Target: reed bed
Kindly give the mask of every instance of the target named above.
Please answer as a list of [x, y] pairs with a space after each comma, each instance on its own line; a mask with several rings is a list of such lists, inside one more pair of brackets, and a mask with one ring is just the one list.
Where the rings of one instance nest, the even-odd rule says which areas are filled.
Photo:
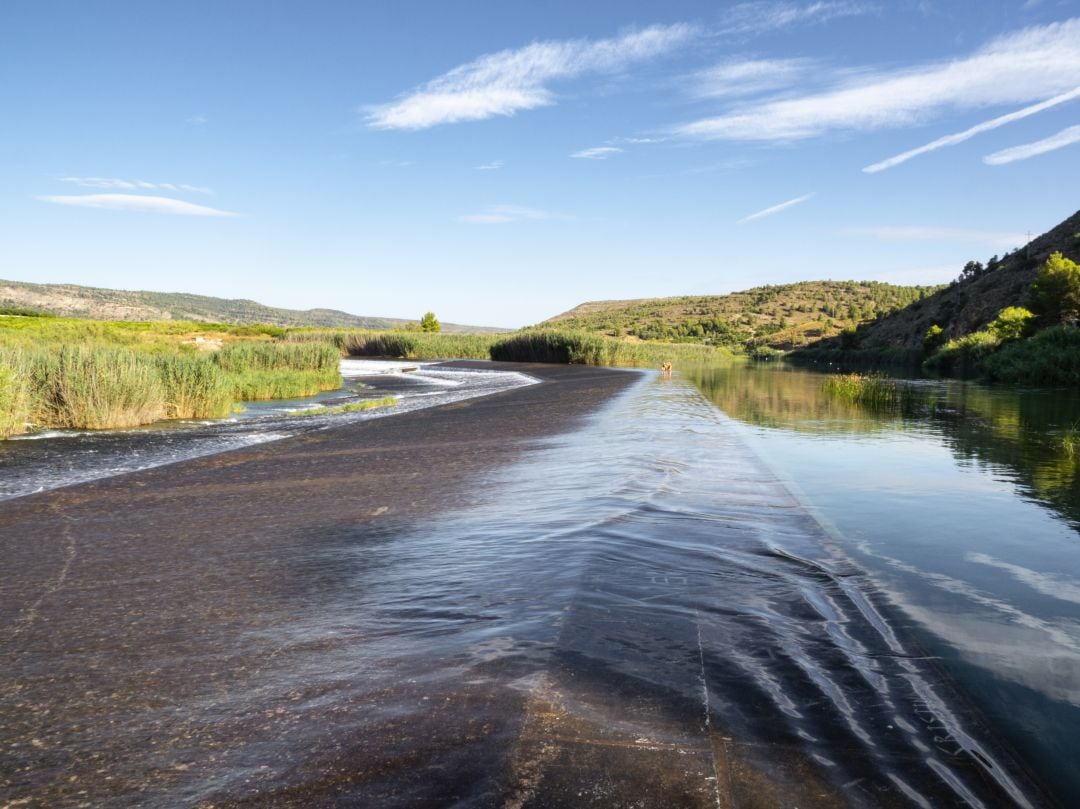
[[230, 414], [233, 402], [233, 385], [229, 377], [211, 357], [203, 355], [175, 354], [156, 357], [157, 366], [165, 389], [167, 418], [225, 418]]
[[630, 343], [590, 333], [543, 329], [523, 330], [497, 341], [491, 346], [491, 359], [502, 361], [561, 363], [605, 366], [638, 367], [659, 366], [667, 361], [675, 365], [694, 365], [731, 361], [735, 357], [727, 350], [704, 345], [650, 342]]
[[165, 388], [153, 359], [122, 348], [96, 346], [66, 345], [53, 352], [41, 352], [32, 358], [31, 378], [36, 389], [37, 418], [54, 427], [100, 429], [112, 427], [131, 427], [156, 421], [166, 415]]
[[[292, 343], [247, 340], [231, 344], [212, 354], [202, 354], [183, 344], [159, 342], [70, 344], [62, 342], [13, 340], [0, 329], [0, 438], [20, 433], [34, 426], [85, 429], [125, 428], [153, 422], [163, 418], [222, 418], [228, 416], [235, 401], [303, 397], [340, 387], [340, 349], [328, 343]], [[81, 334], [97, 332], [90, 327]]]
[[19, 366], [21, 357], [16, 357], [15, 352], [0, 352], [0, 439], [25, 432], [31, 424], [33, 416], [33, 401], [27, 375]]
[[913, 397], [906, 389], [895, 381], [879, 374], [862, 375], [857, 373], [831, 375], [822, 385], [823, 391], [831, 397], [857, 404], [873, 407], [888, 408], [904, 406], [910, 403]]

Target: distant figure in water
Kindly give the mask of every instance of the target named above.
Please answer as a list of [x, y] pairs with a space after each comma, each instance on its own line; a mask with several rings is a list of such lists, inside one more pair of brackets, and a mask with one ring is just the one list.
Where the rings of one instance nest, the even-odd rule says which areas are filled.
[[662, 376], [671, 376], [672, 372], [672, 362], [664, 362], [661, 367]]

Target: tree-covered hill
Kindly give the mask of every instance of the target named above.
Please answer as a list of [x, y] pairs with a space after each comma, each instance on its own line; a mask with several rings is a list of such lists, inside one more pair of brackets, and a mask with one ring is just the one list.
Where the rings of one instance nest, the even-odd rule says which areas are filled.
[[[103, 320], [148, 321], [176, 320], [236, 324], [263, 324], [287, 327], [351, 328], [360, 329], [390, 329], [418, 322], [401, 319], [353, 315], [347, 312], [329, 309], [293, 310], [271, 307], [246, 299], [227, 299], [182, 293], [116, 290], [65, 284], [41, 284], [0, 280], [0, 309], [28, 309], [69, 317]], [[442, 331], [480, 333], [506, 330], [442, 323]]]
[[[954, 340], [984, 329], [1008, 306], [1025, 306], [1031, 285], [1051, 254], [1057, 252], [1074, 261], [1080, 259], [1080, 210], [1060, 224], [1023, 247], [1002, 257], [993, 256], [984, 263], [972, 260], [959, 270], [957, 280], [933, 294], [885, 317], [859, 327], [857, 334], [846, 339], [847, 347], [857, 347], [864, 350], [887, 349], [921, 350], [928, 330], [935, 325], [942, 329], [941, 341]], [[841, 349], [841, 340], [833, 339], [814, 346], [815, 350]]]
[[886, 316], [933, 294], [940, 287], [924, 286], [899, 286], [876, 282], [834, 281], [810, 281], [783, 285], [764, 286], [725, 295], [588, 302], [544, 322], [544, 326], [596, 332], [629, 339], [686, 341], [756, 348], [763, 346], [786, 351], [837, 334], [844, 329]]

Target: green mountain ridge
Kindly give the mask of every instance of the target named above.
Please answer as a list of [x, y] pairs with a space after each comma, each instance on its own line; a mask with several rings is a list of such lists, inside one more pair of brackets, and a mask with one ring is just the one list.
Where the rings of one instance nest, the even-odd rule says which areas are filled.
[[786, 350], [838, 334], [844, 329], [888, 314], [936, 293], [940, 286], [901, 286], [869, 281], [806, 281], [782, 285], [769, 285], [723, 295], [600, 301], [584, 303], [541, 324], [548, 327], [579, 330], [632, 339], [698, 342], [745, 347], [750, 350], [764, 346]]
[[[292, 310], [268, 306], [249, 299], [227, 299], [191, 294], [117, 290], [66, 284], [40, 284], [0, 279], [0, 308], [25, 308], [51, 313], [59, 316], [101, 320], [152, 321], [178, 320], [246, 325], [263, 324], [285, 327], [302, 327], [368, 329], [387, 329], [400, 328], [419, 321], [356, 315], [333, 309]], [[463, 325], [442, 322], [442, 331], [450, 333], [498, 333], [507, 329]]]
[[[923, 338], [929, 328], [935, 325], [942, 327], [945, 339], [956, 339], [985, 328], [1006, 306], [1024, 306], [1031, 285], [1051, 254], [1057, 251], [1075, 261], [1080, 260], [1080, 210], [1058, 225], [1012, 253], [978, 266], [967, 265], [961, 278], [927, 297], [875, 321], [861, 325], [854, 341], [861, 349], [921, 349]], [[841, 340], [834, 338], [815, 343], [813, 349], [841, 348]]]

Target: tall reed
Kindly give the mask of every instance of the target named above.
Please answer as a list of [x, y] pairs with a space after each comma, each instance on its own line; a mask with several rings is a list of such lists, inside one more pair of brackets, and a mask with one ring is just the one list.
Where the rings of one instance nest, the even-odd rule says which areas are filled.
[[0, 439], [26, 431], [30, 425], [33, 413], [33, 398], [29, 383], [27, 360], [23, 352], [12, 350], [0, 350]]
[[212, 358], [204, 355], [184, 354], [165, 354], [155, 358], [165, 392], [167, 416], [171, 418], [223, 418], [229, 415], [232, 404], [232, 386], [229, 378]]
[[164, 417], [166, 413], [165, 391], [157, 368], [152, 358], [122, 348], [66, 345], [53, 352], [44, 352], [37, 355], [32, 378], [40, 397], [40, 417], [51, 426], [94, 429], [134, 426], [149, 423]]
[[893, 380], [878, 374], [861, 375], [855, 372], [850, 374], [838, 374], [829, 376], [822, 385], [823, 391], [831, 397], [871, 407], [899, 407], [911, 405], [917, 398], [913, 393]]

